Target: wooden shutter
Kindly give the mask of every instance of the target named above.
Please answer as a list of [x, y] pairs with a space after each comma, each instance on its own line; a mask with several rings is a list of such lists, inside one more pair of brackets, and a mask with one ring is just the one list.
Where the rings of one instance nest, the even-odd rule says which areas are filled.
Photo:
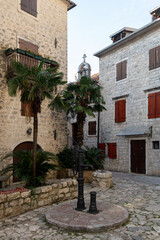
[[156, 92], [158, 93], [155, 93], [155, 110], [156, 108], [155, 116], [156, 118], [160, 118], [160, 92]]
[[30, 12], [33, 16], [37, 17], [37, 0], [31, 0], [31, 12]]
[[116, 66], [116, 78], [117, 82], [119, 80], [121, 80], [121, 74], [122, 76], [121, 67], [121, 63], [118, 63]]
[[21, 0], [21, 9], [28, 13], [30, 13], [30, 0]]
[[155, 118], [156, 117], [155, 110], [155, 93], [151, 93], [153, 94], [148, 94], [148, 119]]
[[[34, 114], [32, 108], [32, 103], [21, 102], [21, 116], [27, 116], [34, 117]], [[28, 114], [29, 113], [31, 114]]]
[[156, 69], [158, 67], [160, 67], [160, 46], [159, 46], [155, 48], [155, 65]]
[[116, 143], [108, 143], [108, 157], [111, 159], [117, 159], [117, 148]]
[[151, 70], [155, 68], [155, 48], [154, 48], [150, 50], [149, 51], [149, 70]]
[[100, 150], [101, 148], [102, 157], [105, 157], [105, 143], [99, 143], [99, 145], [98, 146]]
[[124, 122], [126, 119], [126, 100], [125, 99], [123, 100], [119, 100], [118, 103], [119, 105], [118, 110], [119, 108], [118, 115], [118, 121], [120, 122]]
[[31, 52], [38, 53], [38, 46], [28, 41], [22, 40], [24, 39], [19, 39], [19, 48], [25, 50], [30, 50]]
[[36, 17], [37, 17], [37, 0], [21, 0], [21, 9], [30, 14]]
[[127, 77], [127, 60], [126, 60], [121, 63], [122, 71], [121, 69], [122, 73], [121, 79], [123, 79]]
[[115, 103], [115, 122], [119, 122], [119, 105], [117, 100]]
[[88, 123], [88, 134], [91, 135], [96, 135], [96, 121], [92, 121]]

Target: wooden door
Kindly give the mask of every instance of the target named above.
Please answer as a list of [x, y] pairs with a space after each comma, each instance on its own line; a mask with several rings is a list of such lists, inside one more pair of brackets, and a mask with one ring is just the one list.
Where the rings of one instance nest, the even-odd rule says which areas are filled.
[[138, 173], [140, 173], [145, 174], [146, 172], [145, 155], [145, 140], [131, 140], [131, 172]]
[[[13, 152], [21, 150], [31, 151], [33, 148], [33, 142], [24, 142], [20, 144], [13, 150]], [[13, 182], [18, 182], [22, 180], [17, 178], [16, 179], [14, 172], [13, 173]], [[13, 164], [15, 164], [20, 161], [19, 159], [15, 158], [13, 158]], [[42, 148], [38, 145], [37, 144], [37, 149], [41, 149]]]

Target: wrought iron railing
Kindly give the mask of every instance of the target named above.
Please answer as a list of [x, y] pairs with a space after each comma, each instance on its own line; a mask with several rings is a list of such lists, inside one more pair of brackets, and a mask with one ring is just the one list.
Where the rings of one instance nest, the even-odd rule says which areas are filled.
[[7, 61], [7, 71], [9, 75], [11, 71], [11, 62], [14, 61], [18, 61], [22, 63], [23, 65], [27, 65], [30, 68], [34, 66], [39, 66], [42, 60], [44, 63], [43, 68], [46, 69], [50, 67], [58, 67], [59, 65], [56, 61], [48, 59], [43, 57], [38, 54], [35, 54], [29, 51], [26, 51], [18, 48], [16, 49], [14, 49], [10, 48], [6, 50], [5, 53]]

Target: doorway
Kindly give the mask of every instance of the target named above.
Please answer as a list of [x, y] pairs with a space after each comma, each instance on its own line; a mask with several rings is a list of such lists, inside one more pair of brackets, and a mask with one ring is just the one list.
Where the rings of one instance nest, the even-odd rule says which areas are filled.
[[131, 140], [131, 172], [136, 173], [146, 174], [146, 160], [145, 151], [146, 153], [145, 146], [145, 140]]
[[[17, 146], [15, 148], [13, 151], [13, 152], [21, 150], [31, 151], [33, 148], [33, 142], [28, 142], [30, 141], [21, 143]], [[21, 181], [21, 179], [18, 179], [15, 175], [13, 171], [13, 181], [14, 183], [17, 182]], [[19, 162], [20, 160], [14, 157], [13, 160], [13, 164], [15, 164]], [[38, 145], [37, 146], [37, 150], [40, 149], [42, 148]]]

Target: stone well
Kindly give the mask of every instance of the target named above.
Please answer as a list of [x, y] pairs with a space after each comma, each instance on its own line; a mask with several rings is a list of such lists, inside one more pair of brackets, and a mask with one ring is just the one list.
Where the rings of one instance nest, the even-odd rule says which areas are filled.
[[103, 170], [99, 170], [94, 172], [93, 173], [93, 177], [92, 186], [95, 187], [103, 188], [107, 189], [111, 187], [113, 185], [112, 182], [112, 173], [108, 171]]

